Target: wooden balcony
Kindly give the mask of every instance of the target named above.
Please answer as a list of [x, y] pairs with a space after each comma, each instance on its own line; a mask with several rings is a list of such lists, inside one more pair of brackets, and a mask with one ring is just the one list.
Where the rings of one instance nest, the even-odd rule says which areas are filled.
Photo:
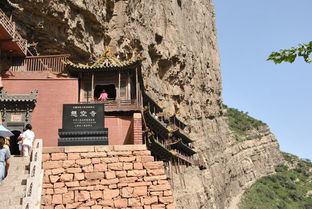
[[94, 100], [96, 101], [82, 102], [79, 103], [104, 103], [105, 112], [118, 112], [137, 111], [141, 111], [142, 109], [142, 105], [135, 99], [129, 100], [117, 99], [115, 100], [112, 99], [108, 100], [102, 101]]
[[65, 55], [59, 55], [39, 56], [27, 56], [24, 58], [22, 57], [18, 58], [14, 58], [11, 65], [10, 70], [14, 72], [40, 72], [47, 71], [52, 72], [61, 73], [65, 71], [65, 62], [69, 56], [68, 54], [63, 54]]
[[0, 9], [0, 49], [6, 51], [10, 52], [12, 56], [26, 56], [27, 54], [27, 40], [23, 39], [20, 34], [16, 31], [16, 27], [15, 23], [11, 19], [6, 16], [4, 12]]

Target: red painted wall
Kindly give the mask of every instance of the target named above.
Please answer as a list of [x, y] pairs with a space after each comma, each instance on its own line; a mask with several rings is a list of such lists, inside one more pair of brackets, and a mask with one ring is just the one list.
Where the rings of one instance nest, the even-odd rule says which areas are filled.
[[32, 115], [32, 126], [37, 138], [43, 138], [43, 146], [57, 146], [58, 136], [58, 128], [62, 128], [62, 116], [63, 104], [68, 104], [77, 103], [78, 99], [78, 80], [76, 79], [8, 79], [3, 79], [4, 90], [6, 90], [10, 94], [28, 94], [34, 89], [38, 90], [37, 103]]
[[[105, 127], [108, 128], [108, 131], [109, 145], [120, 145], [125, 144], [126, 140], [127, 140], [126, 137], [130, 126], [132, 121], [132, 116], [105, 116]], [[133, 138], [133, 134], [129, 137]]]

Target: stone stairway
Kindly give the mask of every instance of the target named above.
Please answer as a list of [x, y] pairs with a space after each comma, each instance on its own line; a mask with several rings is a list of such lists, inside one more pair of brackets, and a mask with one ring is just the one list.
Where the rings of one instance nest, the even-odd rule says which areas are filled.
[[22, 199], [25, 195], [26, 191], [26, 180], [29, 175], [29, 166], [30, 158], [28, 157], [11, 156], [10, 163], [9, 173], [7, 177], [1, 182], [0, 187], [0, 208], [7, 209], [21, 209], [22, 207]]

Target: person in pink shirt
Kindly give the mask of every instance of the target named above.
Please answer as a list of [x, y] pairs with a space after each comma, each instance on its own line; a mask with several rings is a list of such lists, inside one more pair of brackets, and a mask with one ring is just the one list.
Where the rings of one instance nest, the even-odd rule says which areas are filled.
[[104, 101], [108, 99], [108, 95], [104, 89], [103, 89], [102, 93], [101, 93], [99, 98], [97, 99], [100, 100]]

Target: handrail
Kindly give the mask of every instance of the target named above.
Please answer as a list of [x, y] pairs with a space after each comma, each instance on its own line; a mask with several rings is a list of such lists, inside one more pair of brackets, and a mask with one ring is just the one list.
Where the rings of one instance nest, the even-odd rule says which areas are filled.
[[5, 29], [13, 38], [13, 40], [16, 40], [18, 45], [25, 55], [27, 54], [27, 40], [22, 38], [22, 36], [16, 31], [16, 27], [15, 22], [11, 21], [1, 9], [0, 10], [0, 23]]
[[30, 172], [28, 177], [26, 181], [27, 181], [26, 186], [26, 194], [22, 202], [22, 209], [40, 209], [41, 205], [41, 196], [42, 188], [43, 176], [44, 172], [42, 168], [42, 139], [36, 139], [34, 143], [34, 147], [32, 152], [30, 166]]
[[47, 71], [61, 73], [65, 71], [65, 62], [69, 56], [68, 54], [64, 54], [62, 55], [58, 55], [38, 56], [28, 56], [24, 58], [18, 58], [14, 59], [11, 67], [10, 70], [14, 72], [40, 72]]

